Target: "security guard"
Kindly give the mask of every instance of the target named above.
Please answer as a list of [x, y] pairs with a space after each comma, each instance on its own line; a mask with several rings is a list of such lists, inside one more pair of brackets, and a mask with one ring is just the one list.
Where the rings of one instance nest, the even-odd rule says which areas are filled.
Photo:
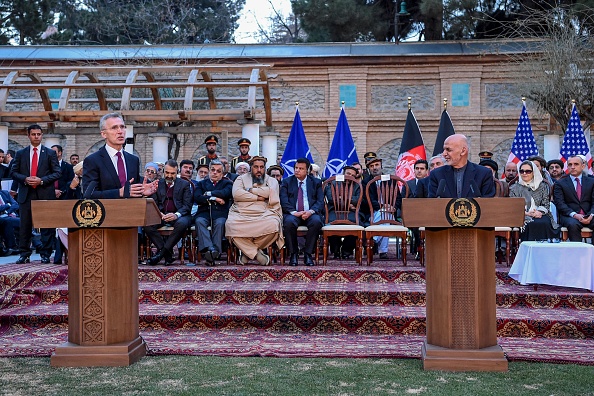
[[481, 151], [478, 155], [480, 160], [492, 160], [493, 154], [492, 152], [486, 151]]
[[371, 177], [371, 176], [368, 169], [367, 168], [368, 164], [376, 159], [377, 159], [377, 154], [374, 152], [367, 152], [364, 154], [364, 158], [366, 169], [363, 170], [362, 179], [365, 183], [372, 178]]
[[211, 161], [218, 158], [216, 153], [216, 149], [218, 142], [218, 138], [214, 135], [208, 135], [204, 142], [205, 146], [206, 144], [207, 154], [198, 158], [198, 164], [209, 165]]
[[251, 143], [250, 139], [245, 138], [241, 138], [238, 142], [239, 152], [240, 150], [240, 155], [232, 158], [230, 166], [230, 173], [237, 173], [235, 168], [238, 162], [244, 162], [249, 163], [250, 158], [249, 151]]

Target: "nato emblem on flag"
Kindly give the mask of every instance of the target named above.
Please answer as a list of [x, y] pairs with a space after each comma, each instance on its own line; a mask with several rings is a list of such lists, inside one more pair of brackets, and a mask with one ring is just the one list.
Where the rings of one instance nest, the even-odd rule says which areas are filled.
[[538, 154], [538, 150], [533, 133], [525, 104], [524, 102], [515, 135], [507, 162], [518, 163]]
[[404, 180], [408, 181], [415, 179], [414, 168], [414, 163], [420, 159], [426, 159], [426, 152], [420, 129], [415, 117], [411, 109], [409, 109], [408, 112], [399, 154], [395, 172], [396, 176], [400, 177]]
[[313, 164], [313, 159], [306, 139], [299, 112], [297, 107], [293, 123], [287, 143], [281, 161], [281, 166], [283, 167], [284, 171], [283, 179], [288, 177], [294, 174], [294, 166], [298, 158], [306, 158]]
[[588, 172], [592, 174], [592, 157], [580, 120], [576, 105], [574, 102], [571, 114], [560, 151], [560, 158], [565, 164], [565, 169], [567, 168], [566, 163], [569, 158], [576, 155], [581, 155], [585, 156], [588, 166]]
[[343, 167], [359, 161], [357, 155], [355, 146], [348, 123], [344, 109], [342, 108], [337, 125], [326, 165], [324, 169], [323, 176], [325, 179], [342, 172]]

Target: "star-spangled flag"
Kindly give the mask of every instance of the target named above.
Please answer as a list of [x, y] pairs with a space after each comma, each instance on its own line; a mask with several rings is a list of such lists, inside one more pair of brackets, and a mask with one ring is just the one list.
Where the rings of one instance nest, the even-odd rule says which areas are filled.
[[572, 106], [572, 111], [560, 150], [560, 158], [564, 165], [564, 169], [567, 170], [566, 162], [570, 156], [581, 155], [585, 156], [588, 166], [588, 172], [592, 174], [592, 158], [589, 146], [582, 127], [575, 102]]
[[527, 110], [524, 102], [515, 135], [507, 162], [519, 163], [520, 162], [526, 160], [530, 157], [539, 155], [538, 148], [536, 144]]
[[426, 159], [426, 152], [419, 126], [411, 109], [409, 109], [408, 112], [404, 130], [395, 172], [396, 175], [407, 181], [415, 179], [414, 168], [414, 163], [420, 159]]
[[306, 158], [313, 164], [313, 159], [307, 142], [298, 108], [297, 106], [293, 123], [287, 143], [281, 161], [281, 165], [284, 170], [283, 179], [288, 177], [294, 174], [294, 166], [298, 158]]
[[348, 123], [344, 109], [342, 106], [338, 122], [336, 128], [331, 147], [323, 174], [323, 178], [328, 178], [334, 175], [341, 173], [344, 166], [349, 165], [355, 162], [359, 162], [355, 146]]

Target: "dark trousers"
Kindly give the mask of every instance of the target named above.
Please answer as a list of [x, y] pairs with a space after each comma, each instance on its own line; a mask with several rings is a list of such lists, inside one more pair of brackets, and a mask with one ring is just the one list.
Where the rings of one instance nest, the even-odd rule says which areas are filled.
[[[19, 247], [21, 256], [30, 256], [32, 252], [31, 245], [33, 223], [32, 225], [31, 199], [19, 204], [20, 221], [19, 238]], [[50, 257], [53, 250], [55, 235], [55, 228], [50, 229], [40, 229], [41, 239], [41, 249], [38, 249], [41, 256]]]
[[[163, 222], [159, 225], [153, 225], [144, 227], [144, 231], [151, 241], [154, 243], [158, 250], [162, 250], [164, 248], [171, 253], [176, 245], [183, 236], [186, 230], [191, 225], [191, 216], [182, 216], [172, 223], [165, 223]], [[170, 225], [174, 227], [170, 235], [164, 240], [158, 230], [161, 226]]]
[[305, 239], [304, 252], [310, 254], [314, 254], [320, 231], [323, 225], [321, 218], [316, 214], [311, 215], [306, 221], [289, 214], [284, 214], [283, 225], [286, 246], [289, 254], [297, 254], [299, 251], [299, 247], [297, 239], [297, 228], [300, 226], [307, 226], [308, 230]]
[[581, 229], [585, 226], [574, 218], [561, 215], [560, 218], [560, 224], [568, 229], [568, 237], [569, 241], [580, 242], [582, 241], [581, 234]]
[[20, 221], [18, 217], [13, 217], [8, 216], [4, 217], [0, 217], [0, 231], [4, 240], [5, 246], [8, 249], [16, 249], [15, 228], [18, 230], [20, 226]]
[[207, 230], [211, 225], [211, 220], [203, 217], [197, 217], [195, 223], [195, 227], [197, 234], [197, 238], [199, 249], [201, 252], [213, 246], [220, 254], [222, 251], [222, 240], [224, 235], [226, 218], [224, 217], [218, 218], [213, 220], [211, 230]]

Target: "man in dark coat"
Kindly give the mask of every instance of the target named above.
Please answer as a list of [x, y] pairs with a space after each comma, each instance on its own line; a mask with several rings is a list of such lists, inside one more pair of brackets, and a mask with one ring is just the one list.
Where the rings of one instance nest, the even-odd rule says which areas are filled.
[[206, 178], [199, 182], [194, 192], [194, 202], [198, 204], [198, 211], [196, 215], [195, 225], [199, 248], [205, 259], [208, 266], [215, 266], [215, 260], [218, 259], [222, 250], [222, 241], [225, 229], [225, 223], [228, 217], [232, 194], [233, 183], [228, 179], [223, 177], [224, 167], [220, 160], [216, 159], [210, 162], [209, 169], [209, 177]]
[[[31, 200], [51, 200], [56, 198], [54, 184], [61, 176], [61, 171], [55, 151], [41, 145], [43, 134], [41, 127], [35, 124], [27, 127], [27, 135], [31, 144], [17, 152], [12, 167], [12, 178], [17, 184], [17, 201], [20, 206], [20, 220], [19, 239], [20, 257], [16, 263], [30, 263], [32, 230]], [[50, 263], [50, 258], [53, 248], [55, 229], [41, 229], [41, 241], [42, 245], [40, 249], [41, 262], [45, 264]]]
[[[190, 187], [190, 182], [177, 177], [178, 169], [178, 163], [174, 160], [168, 160], [165, 165], [164, 170], [164, 177], [158, 181], [158, 187], [156, 193], [151, 196], [155, 201], [161, 213], [162, 220], [161, 224], [148, 226], [144, 227], [145, 233], [157, 248], [158, 250], [157, 254], [148, 261], [148, 265], [157, 265], [164, 257], [166, 265], [173, 263], [173, 250], [191, 224], [191, 217], [192, 197]], [[166, 225], [173, 226], [172, 232], [164, 239], [157, 229]]]
[[320, 231], [323, 225], [322, 216], [324, 209], [324, 199], [321, 180], [307, 174], [310, 167], [310, 161], [305, 158], [298, 158], [295, 164], [293, 175], [283, 180], [280, 190], [280, 199], [283, 212], [283, 226], [286, 245], [290, 256], [289, 265], [294, 266], [298, 265], [299, 248], [297, 238], [297, 228], [302, 225], [307, 226], [308, 230], [306, 235], [304, 249], [304, 264], [308, 266], [314, 266], [312, 255], [316, 247]]

